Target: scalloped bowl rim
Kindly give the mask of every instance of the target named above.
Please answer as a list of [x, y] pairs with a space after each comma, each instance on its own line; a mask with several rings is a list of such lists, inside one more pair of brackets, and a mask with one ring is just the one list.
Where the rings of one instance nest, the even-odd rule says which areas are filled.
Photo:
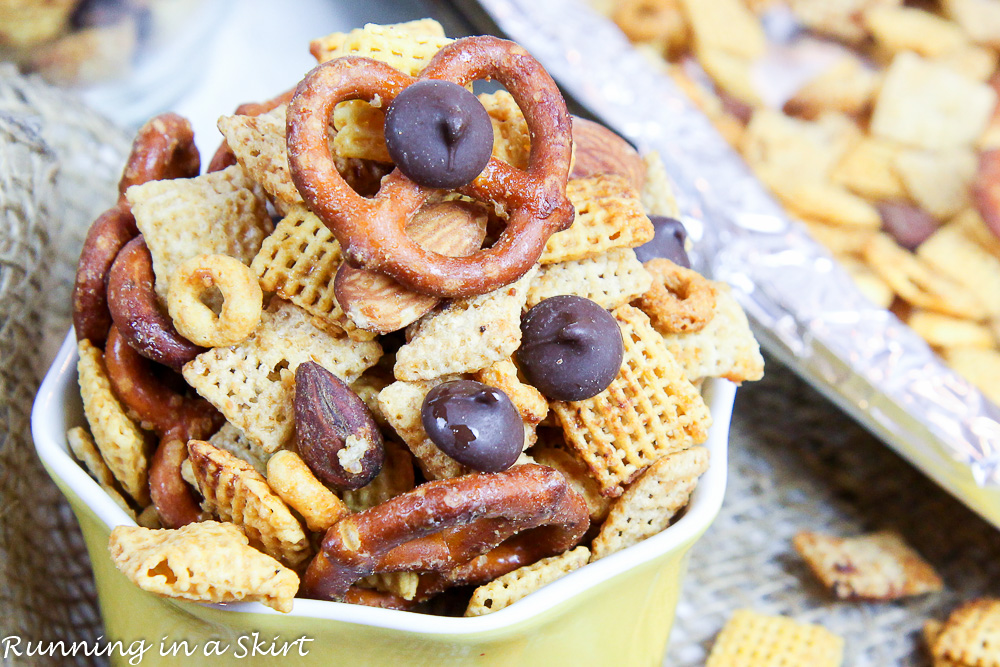
[[[428, 635], [470, 635], [495, 631], [524, 623], [569, 600], [581, 592], [694, 541], [709, 527], [721, 508], [726, 486], [728, 435], [736, 387], [726, 380], [707, 379], [703, 388], [713, 419], [705, 446], [709, 450], [711, 461], [708, 471], [701, 477], [686, 511], [678, 521], [659, 534], [572, 572], [506, 608], [483, 616], [454, 618], [323, 601], [296, 598], [292, 612], [282, 614], [256, 602], [206, 605], [228, 611], [296, 617], [307, 617]], [[65, 433], [72, 426], [67, 395], [69, 384], [76, 385], [77, 344], [71, 328], [41, 385], [32, 408], [31, 427], [37, 453], [51, 474], [59, 478], [110, 529], [119, 525], [136, 525], [69, 454]]]

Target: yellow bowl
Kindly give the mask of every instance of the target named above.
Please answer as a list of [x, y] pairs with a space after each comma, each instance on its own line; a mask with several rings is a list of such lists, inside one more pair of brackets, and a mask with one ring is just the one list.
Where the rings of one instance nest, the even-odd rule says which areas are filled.
[[106, 547], [112, 526], [135, 524], [69, 455], [65, 435], [67, 428], [84, 423], [76, 379], [76, 343], [71, 331], [42, 384], [33, 407], [32, 430], [37, 451], [50, 476], [66, 496], [81, 526], [93, 567], [107, 638], [122, 643], [111, 645], [112, 664], [171, 665], [180, 662], [216, 665], [463, 665], [660, 665], [665, 650], [690, 549], [718, 514], [725, 490], [727, 437], [736, 387], [726, 381], [706, 381], [704, 392], [715, 419], [706, 444], [711, 453], [711, 467], [701, 479], [685, 514], [667, 530], [641, 543], [578, 570], [498, 612], [475, 618], [452, 618], [297, 598], [291, 613], [279, 614], [257, 603], [197, 604], [164, 599], [135, 588], [111, 563]]

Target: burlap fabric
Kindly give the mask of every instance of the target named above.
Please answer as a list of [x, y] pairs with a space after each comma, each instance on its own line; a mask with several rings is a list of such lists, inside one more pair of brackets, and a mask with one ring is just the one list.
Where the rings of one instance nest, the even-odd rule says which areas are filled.
[[[931, 666], [918, 634], [926, 618], [944, 619], [957, 602], [983, 595], [1000, 596], [1000, 532], [951, 497], [840, 412], [776, 361], [769, 358], [765, 380], [739, 390], [730, 438], [730, 474], [725, 503], [718, 519], [693, 550], [665, 665], [687, 667], [702, 666], [716, 634], [735, 609], [748, 608], [824, 625], [845, 638], [845, 667]], [[799, 530], [816, 530], [846, 536], [883, 528], [895, 528], [943, 575], [944, 592], [892, 603], [837, 602], [814, 580], [790, 543]]]
[[[75, 263], [86, 229], [97, 214], [116, 200], [115, 186], [128, 145], [125, 133], [88, 111], [69, 95], [19, 76], [11, 66], [0, 66], [0, 636], [19, 636], [23, 641], [94, 640], [102, 633], [86, 551], [71, 511], [40, 465], [30, 439], [29, 420], [31, 405], [53, 345], [69, 325], [70, 290]], [[4, 664], [74, 664], [73, 658], [6, 657]], [[95, 659], [77, 658], [75, 664], [90, 664]]]

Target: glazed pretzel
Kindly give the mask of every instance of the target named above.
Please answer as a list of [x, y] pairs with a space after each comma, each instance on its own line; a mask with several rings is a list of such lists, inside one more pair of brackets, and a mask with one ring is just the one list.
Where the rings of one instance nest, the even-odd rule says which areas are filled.
[[[287, 111], [287, 139], [289, 162], [294, 183], [311, 210], [324, 221], [344, 249], [346, 259], [355, 267], [381, 271], [414, 291], [445, 297], [468, 296], [492, 291], [519, 278], [537, 261], [549, 236], [571, 225], [575, 213], [565, 194], [571, 155], [571, 122], [563, 99], [551, 78], [536, 60], [515, 43], [491, 37], [468, 37], [444, 46], [416, 79], [384, 63], [361, 57], [343, 57], [316, 66], [298, 86]], [[335, 105], [348, 99], [379, 100], [385, 106], [415, 80], [442, 79], [462, 85], [491, 76], [504, 85], [518, 104], [531, 131], [532, 145], [526, 172], [493, 158], [475, 180], [457, 191], [480, 200], [501, 205], [510, 213], [506, 228], [494, 246], [463, 257], [450, 257], [425, 250], [404, 234], [405, 224], [435, 191], [412, 183], [398, 169], [384, 179], [377, 195], [369, 200], [355, 193], [338, 172], [328, 146], [327, 131]]]
[[108, 278], [108, 302], [113, 320], [123, 338], [142, 356], [177, 370], [206, 349], [192, 343], [178, 334], [168, 316], [161, 312], [154, 289], [154, 276], [151, 256], [143, 238], [140, 234], [124, 246], [112, 265]]
[[530, 557], [539, 558], [559, 553], [575, 546], [589, 526], [589, 514], [583, 499], [571, 489], [562, 474], [546, 467], [527, 463], [499, 473], [483, 473], [429, 482], [363, 512], [345, 517], [332, 526], [325, 535], [322, 548], [309, 566], [303, 579], [303, 593], [309, 598], [343, 600], [357, 580], [377, 572], [413, 571], [446, 573], [492, 549], [512, 535], [519, 533], [507, 553], [530, 548]]
[[87, 338], [97, 347], [103, 347], [112, 320], [108, 306], [106, 284], [108, 273], [120, 249], [139, 233], [125, 196], [128, 187], [153, 180], [194, 177], [198, 175], [200, 159], [193, 141], [193, 132], [188, 121], [175, 114], [167, 113], [153, 118], [142, 127], [137, 134], [119, 184], [119, 199], [116, 205], [100, 216], [92, 225], [83, 246], [79, 260], [73, 294], [73, 322], [78, 341]]

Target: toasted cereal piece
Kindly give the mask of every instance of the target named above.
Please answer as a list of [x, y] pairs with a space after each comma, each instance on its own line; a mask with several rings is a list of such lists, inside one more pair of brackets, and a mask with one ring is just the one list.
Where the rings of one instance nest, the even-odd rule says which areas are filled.
[[910, 51], [898, 53], [888, 69], [872, 115], [870, 130], [872, 135], [902, 143], [917, 148], [932, 150], [967, 147], [973, 145], [987, 126], [997, 100], [997, 95], [990, 86], [964, 77], [945, 65], [925, 60]]
[[492, 292], [472, 297], [454, 299], [425, 315], [407, 330], [408, 342], [397, 350], [394, 371], [396, 379], [408, 381], [428, 380], [445, 375], [477, 371], [511, 356], [521, 342], [520, 315], [527, 298], [528, 288], [538, 269], [533, 268], [517, 281]]
[[760, 108], [765, 105], [755, 81], [753, 61], [732, 53], [723, 49], [713, 48], [698, 48], [696, 52], [698, 63], [709, 76], [714, 84], [728, 96], [751, 108]]
[[161, 300], [166, 300], [168, 282], [176, 267], [186, 259], [204, 254], [224, 254], [249, 264], [260, 248], [264, 238], [273, 230], [262, 192], [238, 164], [220, 171], [206, 174], [195, 178], [154, 181], [130, 187], [125, 195], [152, 256], [156, 291]]
[[[928, 652], [932, 652], [932, 648], [944, 625], [941, 621], [929, 620], [924, 623], [922, 635], [926, 646], [927, 646]], [[937, 657], [932, 655], [932, 667], [968, 667], [965, 663], [961, 663], [943, 658]]]
[[345, 56], [359, 56], [380, 60], [411, 76], [419, 74], [437, 51], [452, 40], [445, 37], [443, 27], [431, 18], [415, 21], [385, 25], [369, 24], [346, 33], [336, 33], [311, 41], [310, 51], [319, 63]]
[[555, 556], [545, 558], [533, 564], [521, 567], [479, 587], [474, 591], [464, 615], [468, 617], [485, 615], [507, 607], [546, 585], [585, 565], [590, 557], [590, 551], [583, 545]]
[[392, 572], [388, 573], [378, 573], [365, 577], [357, 582], [359, 586], [393, 594], [405, 600], [412, 600], [416, 597], [420, 580], [420, 574], [416, 572]]
[[79, 359], [78, 364], [79, 381], [85, 414], [97, 447], [107, 466], [126, 492], [141, 506], [149, 504], [149, 494], [147, 481], [149, 447], [145, 436], [136, 424], [127, 416], [123, 407], [113, 393], [101, 351], [92, 345], [86, 338], [78, 342]]
[[250, 266], [258, 275], [262, 289], [277, 294], [330, 325], [344, 331], [353, 339], [362, 341], [373, 340], [376, 335], [358, 328], [345, 313], [337, 301], [334, 290], [334, 280], [342, 259], [340, 246], [324, 223], [304, 206], [294, 208], [279, 222], [274, 231], [265, 241]]
[[960, 27], [954, 23], [927, 11], [913, 7], [885, 6], [877, 5], [866, 9], [863, 15], [863, 23], [881, 47], [893, 53], [904, 51], [911, 51], [926, 57], [940, 56], [957, 50], [966, 44], [967, 39]]
[[929, 345], [940, 348], [963, 347], [985, 349], [993, 348], [996, 344], [992, 331], [989, 326], [964, 319], [956, 318], [931, 311], [917, 309], [912, 312], [906, 320], [906, 324], [923, 338]]
[[812, 237], [836, 256], [853, 255], [859, 255], [871, 237], [878, 233], [876, 229], [861, 229], [803, 217], [796, 218], [807, 227]]
[[535, 462], [555, 469], [562, 473], [571, 487], [584, 498], [588, 508], [592, 522], [602, 522], [607, 515], [611, 505], [611, 501], [600, 494], [600, 487], [596, 480], [592, 477], [586, 464], [570, 452], [560, 448], [539, 446], [531, 449], [531, 455]]
[[284, 212], [304, 202], [292, 180], [288, 163], [285, 136], [286, 105], [282, 105], [268, 113], [255, 116], [236, 115], [219, 117], [218, 127], [239, 162], [253, 180], [260, 184], [273, 199], [280, 212]]
[[339, 157], [365, 159], [386, 163], [392, 162], [385, 140], [385, 111], [363, 100], [348, 100], [337, 105], [334, 111], [333, 122], [336, 133], [333, 140], [334, 150]]
[[264, 478], [245, 462], [203, 441], [192, 440], [188, 442], [189, 455], [198, 490], [204, 498], [202, 505], [204, 510], [242, 527], [251, 543], [273, 557], [292, 567], [301, 564], [312, 552], [302, 526], [279, 496], [272, 491]]
[[1000, 406], [1000, 352], [996, 349], [985, 349], [969, 347], [954, 347], [944, 349], [943, 354], [949, 366], [972, 383], [989, 399]]
[[880, 233], [871, 239], [864, 249], [864, 259], [900, 297], [912, 305], [961, 318], [983, 320], [987, 318], [988, 312], [976, 296], [948, 277], [937, 272], [920, 256], [915, 255], [900, 247], [887, 235]]
[[841, 538], [805, 531], [794, 536], [793, 545], [813, 572], [836, 597], [842, 599], [891, 600], [941, 590], [942, 582], [932, 566], [925, 561], [895, 531], [885, 531], [849, 538]]
[[977, 213], [970, 210], [940, 228], [917, 248], [917, 256], [927, 264], [959, 285], [962, 289], [978, 298], [992, 317], [1000, 317], [1000, 257], [989, 250], [977, 235], [977, 227], [983, 224]]
[[529, 287], [526, 305], [529, 309], [548, 297], [570, 294], [590, 299], [606, 309], [613, 309], [637, 298], [648, 290], [653, 280], [631, 248], [615, 248], [599, 256], [586, 259], [543, 265]]
[[923, 151], [913, 150], [901, 151], [895, 158], [894, 167], [914, 202], [940, 220], [952, 217], [970, 204], [969, 189], [978, 169], [978, 160], [975, 153], [968, 147], [941, 151]]
[[111, 471], [105, 462], [88, 432], [83, 427], [73, 427], [66, 434], [68, 444], [75, 457], [82, 462], [101, 487], [116, 504], [131, 518], [136, 519], [136, 513], [118, 489], [118, 485]]
[[843, 639], [819, 625], [803, 624], [782, 616], [769, 616], [743, 608], [733, 614], [716, 639], [706, 663], [706, 667], [782, 667], [787, 666], [840, 667], [843, 660]]
[[309, 530], [315, 532], [324, 532], [337, 521], [350, 512], [341, 499], [319, 481], [298, 454], [288, 450], [283, 450], [270, 457], [267, 463], [266, 480], [271, 489], [290, 507], [302, 516]]
[[997, 647], [1000, 643], [1000, 599], [990, 598], [980, 598], [965, 602], [954, 609], [930, 643], [930, 651], [937, 661], [951, 661], [955, 665], [981, 667], [1000, 667], [1000, 652]]
[[[0, 7], [3, 14], [3, 22], [0, 26], [0, 41], [6, 50], [13, 51], [30, 47], [36, 47], [47, 41], [57, 37], [69, 27], [71, 18], [77, 5], [76, 0], [55, 0], [48, 2], [38, 2], [31, 0], [5, 0]], [[11, 57], [5, 55], [5, 60]]]
[[1000, 48], [1000, 6], [992, 2], [980, 0], [944, 0], [941, 4], [945, 14], [960, 26], [973, 42], [995, 48]]
[[145, 528], [156, 529], [163, 528], [163, 526], [157, 511], [155, 505], [151, 504], [141, 511], [136, 518], [136, 523], [140, 526]]
[[511, 94], [502, 90], [491, 94], [482, 94], [477, 97], [486, 109], [490, 118], [494, 134], [493, 156], [519, 169], [526, 169], [530, 152], [531, 142], [530, 131], [521, 111]]
[[766, 50], [767, 40], [759, 19], [747, 7], [741, 0], [681, 0], [693, 33], [697, 50], [715, 49], [730, 53], [744, 59], [750, 60], [762, 56]]
[[[421, 408], [425, 397], [434, 386], [449, 380], [456, 379], [456, 376], [443, 376], [433, 380], [413, 382], [398, 381], [389, 385], [379, 393], [378, 401], [387, 420], [412, 453], [425, 477], [429, 479], [442, 479], [458, 476], [467, 472], [466, 468], [440, 450], [428, 437], [421, 420]], [[348, 496], [346, 491], [344, 497], [346, 502]]]
[[179, 529], [153, 530], [141, 527], [118, 526], [112, 532], [108, 548], [115, 566], [141, 589], [161, 596], [191, 601], [216, 603], [246, 601], [258, 601], [281, 612], [290, 612], [299, 584], [298, 575], [273, 558], [248, 545], [249, 541], [240, 528], [230, 523], [206, 521], [189, 524]]
[[501, 390], [505, 393], [517, 409], [525, 423], [535, 425], [541, 422], [546, 416], [549, 410], [547, 399], [536, 388], [521, 381], [518, 375], [518, 370], [511, 359], [503, 359], [475, 373], [472, 377], [478, 381]]
[[988, 83], [993, 74], [996, 70], [1000, 57], [994, 49], [982, 47], [971, 44], [967, 44], [952, 52], [937, 57], [932, 60], [951, 69], [968, 79]]
[[773, 172], [757, 170], [757, 174], [791, 212], [799, 216], [848, 227], [853, 231], [858, 230], [871, 232], [880, 228], [882, 220], [878, 210], [864, 199], [853, 194], [843, 187], [830, 183], [797, 183], [793, 181], [777, 180]]
[[602, 495], [615, 498], [623, 493], [624, 486], [659, 458], [704, 442], [711, 419], [702, 397], [684, 375], [684, 370], [675, 360], [643, 312], [626, 304], [613, 312], [621, 328], [624, 345], [624, 360], [619, 374], [604, 392], [586, 400], [574, 402], [553, 402], [551, 406], [565, 434], [566, 442], [587, 464], [600, 486]]
[[226, 422], [218, 431], [209, 438], [208, 442], [214, 446], [227, 452], [253, 466], [256, 471], [262, 475], [266, 474], [267, 462], [271, 455], [249, 439], [233, 424]]
[[896, 294], [892, 289], [870, 266], [853, 256], [842, 256], [837, 259], [852, 278], [855, 284], [870, 301], [876, 305], [888, 309], [892, 304]]
[[385, 440], [385, 459], [381, 470], [374, 480], [367, 485], [355, 490], [344, 490], [341, 495], [345, 504], [352, 512], [361, 512], [414, 488], [415, 484], [413, 457], [404, 447], [390, 440]]
[[707, 377], [721, 377], [736, 383], [759, 380], [763, 375], [764, 362], [750, 328], [745, 314], [726, 284], [715, 282], [716, 292], [715, 313], [704, 329], [695, 333], [664, 334], [663, 338], [666, 348], [683, 370], [684, 375], [691, 381]]
[[613, 503], [607, 518], [592, 545], [592, 560], [597, 560], [638, 543], [666, 529], [678, 512], [686, 506], [700, 476], [709, 468], [709, 452], [703, 447], [693, 447], [686, 450], [667, 455], [652, 464], [636, 481], [629, 485], [624, 494]]
[[376, 366], [363, 373], [355, 382], [350, 385], [351, 390], [361, 398], [372, 414], [377, 424], [382, 428], [389, 425], [378, 401], [379, 392], [395, 380], [390, 373], [385, 371], [380, 366]]
[[322, 329], [302, 310], [293, 305], [275, 298], [264, 312], [259, 326], [249, 338], [232, 347], [210, 349], [184, 365], [183, 374], [190, 385], [211, 403], [254, 444], [270, 454], [289, 443], [293, 435], [294, 423], [293, 405], [295, 369], [304, 361], [315, 361], [346, 382], [353, 382], [367, 368], [375, 364], [381, 355], [381, 348], [377, 342], [354, 341], [344, 336], [337, 337]]
[[653, 238], [653, 226], [644, 212], [638, 194], [624, 177], [608, 174], [570, 180], [567, 186], [567, 195], [577, 211], [572, 225], [566, 230], [554, 234], [549, 238], [539, 262], [545, 264], [583, 259], [598, 256], [614, 248], [639, 246]]
[[643, 264], [653, 279], [650, 288], [637, 299], [636, 303], [649, 317], [654, 327], [662, 334], [677, 333], [691, 333], [703, 330], [714, 316], [717, 290], [713, 283], [694, 271], [678, 265], [666, 258], [654, 258]]
[[857, 114], [863, 112], [871, 103], [878, 90], [880, 75], [865, 65], [859, 57], [850, 52], [845, 52], [836, 62], [827, 68], [819, 75], [802, 86], [784, 106], [784, 112], [807, 118], [813, 118], [825, 111], [834, 111], [849, 114]]
[[838, 163], [831, 173], [831, 179], [836, 183], [844, 186], [856, 194], [871, 199], [879, 200], [906, 199], [908, 195], [905, 185], [896, 170], [895, 163], [896, 158], [903, 149], [900, 145], [890, 141], [868, 136], [864, 136], [852, 146]]
[[646, 168], [644, 184], [640, 194], [641, 204], [648, 215], [666, 216], [677, 219], [680, 214], [676, 200], [674, 190], [662, 159], [656, 151], [652, 151], [642, 156]]

